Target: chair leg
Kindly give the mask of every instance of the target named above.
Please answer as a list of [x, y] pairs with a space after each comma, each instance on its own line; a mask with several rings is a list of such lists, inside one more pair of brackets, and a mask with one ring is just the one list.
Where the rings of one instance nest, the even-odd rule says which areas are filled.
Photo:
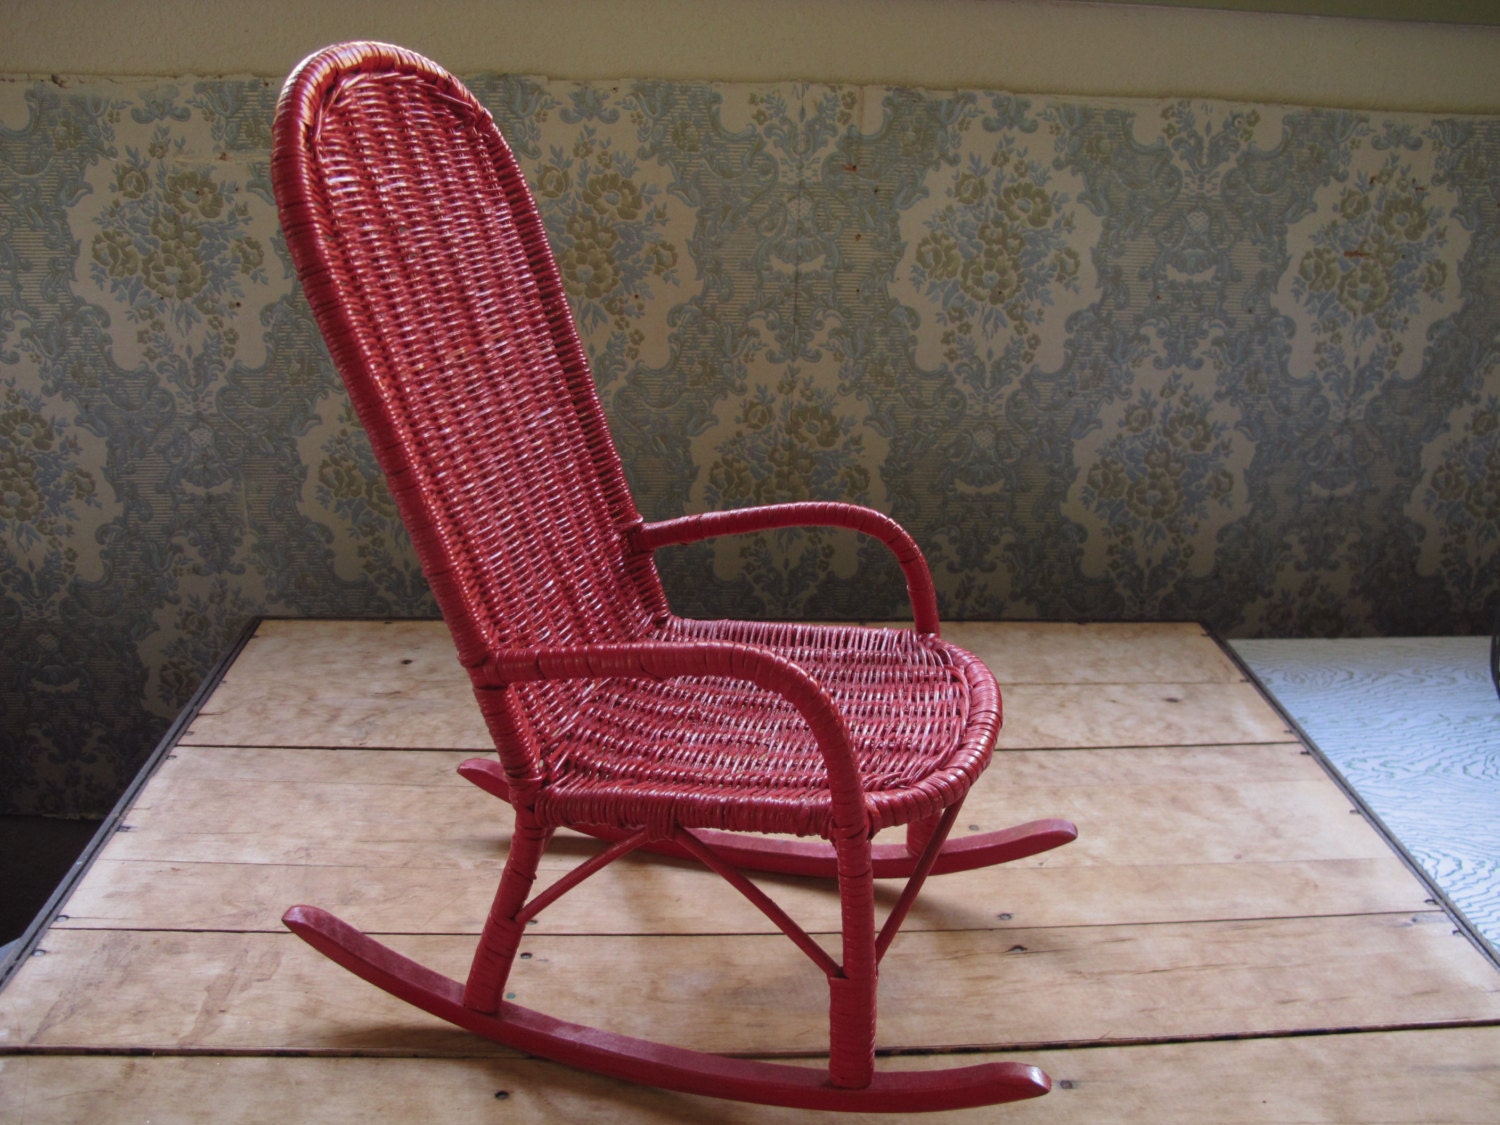
[[877, 1011], [878, 959], [876, 951], [874, 885], [870, 838], [836, 841], [842, 921], [842, 975], [830, 977], [830, 1041], [829, 1080], [836, 1087], [860, 1089], [869, 1085], [873, 1077]]
[[[844, 920], [842, 967], [825, 957], [830, 984], [830, 1059], [828, 1069], [782, 1065], [701, 1053], [555, 1019], [504, 1000], [505, 983], [527, 919], [556, 891], [560, 884], [527, 901], [551, 833], [519, 810], [511, 850], [465, 986], [413, 961], [315, 906], [292, 906], [283, 917], [288, 928], [330, 959], [395, 997], [443, 1019], [512, 1048], [611, 1077], [699, 1095], [798, 1108], [852, 1112], [926, 1112], [982, 1106], [1037, 1097], [1049, 1091], [1051, 1081], [1037, 1068], [1007, 1061], [926, 1071], [874, 1071], [878, 954], [874, 926], [874, 869], [869, 837], [837, 841], [834, 847]], [[622, 854], [637, 843], [630, 840], [609, 850]], [[584, 867], [600, 867], [609, 860], [603, 855]]]
[[539, 862], [553, 834], [553, 830], [537, 825], [525, 811], [518, 809], [515, 828], [503, 873], [477, 946], [463, 993], [464, 1006], [490, 1016], [498, 1012], [507, 979], [520, 943], [525, 926], [519, 916], [528, 901], [537, 873]]
[[[1045, 819], [946, 841], [929, 874], [937, 875], [972, 870], [1031, 856], [1064, 845], [1077, 837], [1077, 827], [1065, 820]], [[695, 830], [696, 837], [728, 862], [743, 870], [824, 878], [837, 877], [836, 850], [821, 842], [797, 841], [710, 830]], [[925, 840], [936, 825], [936, 819], [912, 825], [903, 844], [875, 844], [872, 849], [875, 878], [908, 878], [915, 869], [918, 857], [923, 853]], [[486, 791], [508, 802], [513, 798], [499, 762], [477, 758], [462, 763], [458, 772]], [[690, 854], [670, 839], [650, 842], [641, 849], [687, 859]], [[630, 833], [625, 830], [610, 830], [592, 826], [577, 826], [579, 830], [606, 840], [625, 839]]]
[[938, 829], [942, 821], [941, 815], [923, 820], [914, 820], [907, 825], [905, 845], [908, 856], [917, 857], [922, 855], [933, 835]]

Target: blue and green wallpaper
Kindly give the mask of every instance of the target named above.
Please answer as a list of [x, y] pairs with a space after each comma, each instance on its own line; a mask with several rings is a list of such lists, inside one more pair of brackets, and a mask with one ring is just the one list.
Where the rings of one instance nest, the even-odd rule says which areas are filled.
[[[895, 515], [926, 547], [948, 618], [1198, 619], [1233, 637], [1485, 632], [1500, 602], [1500, 120], [1193, 101], [1115, 101], [813, 84], [588, 83], [480, 75], [471, 82], [515, 147], [543, 211], [621, 453], [646, 517], [804, 497], [861, 501]], [[109, 80], [0, 80], [0, 812], [101, 815], [201, 679], [251, 616], [429, 616], [435, 609], [289, 266], [267, 180], [269, 134], [278, 83], [257, 79]], [[834, 532], [790, 533], [682, 548], [660, 558], [676, 606], [683, 613], [874, 619], [904, 615], [900, 575], [869, 547]]]

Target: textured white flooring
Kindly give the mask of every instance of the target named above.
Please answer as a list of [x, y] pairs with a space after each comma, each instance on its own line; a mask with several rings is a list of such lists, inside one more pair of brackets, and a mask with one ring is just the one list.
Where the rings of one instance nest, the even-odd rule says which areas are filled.
[[1500, 702], [1489, 671], [1489, 637], [1318, 640], [1249, 640], [1232, 642], [1233, 648], [1404, 847], [1495, 950], [1500, 951]]

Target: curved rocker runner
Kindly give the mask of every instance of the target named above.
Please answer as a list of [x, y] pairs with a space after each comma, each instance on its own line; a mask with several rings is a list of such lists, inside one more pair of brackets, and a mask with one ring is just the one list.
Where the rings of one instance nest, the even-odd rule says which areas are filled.
[[[421, 56], [380, 44], [354, 42], [314, 54], [287, 81], [276, 116], [272, 173], [282, 224], [301, 282], [384, 472], [494, 740], [498, 758], [466, 761], [460, 774], [514, 806], [515, 829], [499, 885], [463, 984], [425, 969], [316, 907], [292, 907], [285, 924], [324, 954], [382, 989], [446, 1020], [512, 1047], [606, 1075], [692, 1093], [808, 1108], [904, 1111], [965, 1107], [1040, 1096], [1050, 1084], [1037, 1068], [1009, 1063], [889, 1073], [874, 1070], [878, 967], [928, 876], [1024, 857], [1068, 842], [1077, 832], [1066, 820], [1044, 820], [950, 844], [947, 838], [969, 789], [990, 761], [1001, 720], [1000, 690], [981, 660], [940, 638], [935, 590], [924, 557], [908, 534], [884, 514], [842, 503], [807, 502], [644, 522], [631, 499], [536, 206], [491, 116], [454, 77]], [[637, 848], [698, 860], [745, 895], [825, 974], [830, 990], [827, 1071], [711, 1055], [563, 1022], [504, 1001], [505, 984], [527, 921], [591, 875]], [[718, 536], [804, 526], [842, 526], [879, 540], [905, 574], [915, 627], [888, 629], [681, 618], [671, 612], [654, 564], [655, 551]], [[841, 942], [835, 955], [815, 940], [744, 873], [751, 870], [836, 879], [841, 903]], [[538, 864], [558, 826], [601, 837], [603, 850], [536, 894]], [[877, 929], [874, 879], [907, 879], [895, 904]], [[905, 844], [872, 844], [879, 830], [904, 827]]]

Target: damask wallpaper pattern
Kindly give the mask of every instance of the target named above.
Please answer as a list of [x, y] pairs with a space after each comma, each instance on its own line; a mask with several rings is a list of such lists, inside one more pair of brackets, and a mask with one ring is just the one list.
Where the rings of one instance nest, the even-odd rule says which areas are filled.
[[[583, 84], [486, 75], [471, 81], [516, 149], [542, 207], [621, 452], [646, 517], [793, 498], [839, 498], [878, 506], [908, 525], [930, 554], [945, 614], [954, 618], [1195, 618], [1235, 636], [1467, 633], [1488, 629], [1500, 592], [1500, 121], [1189, 101], [1117, 102], [814, 84], [749, 86], [653, 81]], [[0, 81], [0, 811], [102, 814], [207, 670], [251, 615], [430, 615], [434, 605], [290, 270], [268, 185], [268, 143], [277, 84], [257, 79]], [[679, 612], [873, 619], [903, 615], [900, 574], [867, 544], [820, 531], [714, 543], [661, 556]]]

